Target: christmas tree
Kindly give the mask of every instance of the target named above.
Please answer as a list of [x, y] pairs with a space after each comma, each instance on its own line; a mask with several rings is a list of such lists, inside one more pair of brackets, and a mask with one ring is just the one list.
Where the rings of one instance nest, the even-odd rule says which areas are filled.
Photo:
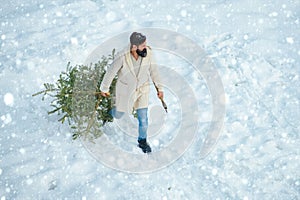
[[44, 100], [45, 96], [50, 96], [52, 99], [50, 106], [55, 108], [47, 113], [49, 114], [56, 113], [63, 116], [57, 121], [63, 123], [67, 120], [69, 125], [73, 131], [73, 139], [77, 139], [83, 136], [84, 138], [93, 139], [99, 137], [102, 133], [101, 128], [105, 123], [114, 121], [112, 117], [109, 113], [113, 106], [113, 95], [115, 94], [115, 88], [117, 77], [114, 78], [110, 88], [110, 93], [112, 96], [106, 97], [102, 97], [100, 93], [100, 85], [106, 71], [114, 58], [115, 50], [113, 50], [111, 55], [104, 56], [97, 63], [88, 65], [79, 65], [71, 66], [70, 62], [67, 65], [66, 71], [61, 73], [55, 84], [51, 83], [44, 83], [45, 89], [32, 96], [43, 95], [42, 100]]

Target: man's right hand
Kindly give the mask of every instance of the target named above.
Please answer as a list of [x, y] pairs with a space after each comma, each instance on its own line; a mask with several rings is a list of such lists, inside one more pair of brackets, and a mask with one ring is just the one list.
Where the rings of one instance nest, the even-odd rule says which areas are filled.
[[110, 95], [110, 93], [108, 92], [101, 92], [101, 96], [105, 97], [109, 97]]

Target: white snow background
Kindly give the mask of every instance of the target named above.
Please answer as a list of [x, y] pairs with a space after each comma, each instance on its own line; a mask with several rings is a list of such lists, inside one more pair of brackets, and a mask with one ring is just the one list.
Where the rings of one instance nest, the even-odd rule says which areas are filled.
[[[300, 1], [294, 0], [239, 0], [223, 0], [177, 1], [171, 0], [145, 1], [113, 0], [78, 1], [62, 0], [58, 1], [26, 0], [2, 1], [0, 9], [1, 22], [0, 39], [0, 168], [0, 200], [21, 199], [140, 199], [288, 199], [300, 199], [300, 140], [299, 136], [300, 118], [299, 96], [300, 84], [299, 78], [300, 66]], [[90, 52], [102, 42], [119, 33], [146, 27], [164, 28], [176, 31], [192, 39], [205, 49], [213, 59], [222, 79], [226, 95], [226, 117], [220, 139], [213, 152], [204, 159], [200, 159], [198, 153], [201, 147], [197, 141], [186, 152], [182, 157], [168, 167], [152, 173], [136, 174], [122, 172], [106, 167], [92, 158], [79, 141], [72, 141], [69, 126], [58, 123], [59, 116], [53, 115], [48, 116], [50, 97], [45, 101], [30, 95], [43, 89], [43, 82], [54, 83], [69, 61], [73, 64], [83, 63]], [[199, 105], [209, 105], [209, 96], [199, 96]], [[166, 96], [166, 100], [172, 103], [172, 99]]]

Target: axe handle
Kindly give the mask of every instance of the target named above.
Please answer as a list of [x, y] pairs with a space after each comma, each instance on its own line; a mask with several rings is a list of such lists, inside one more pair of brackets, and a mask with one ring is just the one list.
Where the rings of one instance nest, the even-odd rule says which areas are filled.
[[[164, 98], [160, 98], [161, 102], [162, 102], [162, 106], [163, 106], [167, 114], [167, 106], [164, 100], [162, 99]], [[156, 89], [157, 93], [159, 92], [158, 88], [154, 82], [153, 83]]]

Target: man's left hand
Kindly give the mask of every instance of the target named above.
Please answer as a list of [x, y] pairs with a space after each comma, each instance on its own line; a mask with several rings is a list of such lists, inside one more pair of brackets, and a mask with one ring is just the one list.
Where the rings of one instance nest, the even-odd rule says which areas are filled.
[[163, 92], [159, 91], [157, 94], [157, 95], [159, 99], [163, 99], [164, 95]]

